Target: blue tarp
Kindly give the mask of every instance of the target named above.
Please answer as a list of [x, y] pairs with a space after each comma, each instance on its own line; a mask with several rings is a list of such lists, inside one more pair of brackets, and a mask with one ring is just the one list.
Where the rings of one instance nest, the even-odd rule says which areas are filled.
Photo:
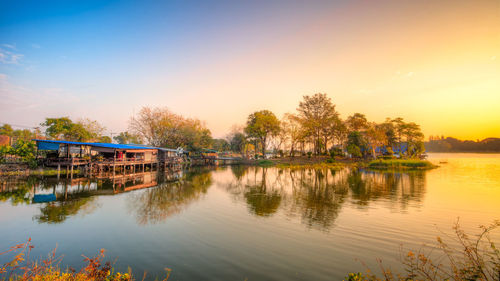
[[60, 144], [56, 143], [46, 142], [37, 142], [37, 146], [38, 150], [58, 150]]
[[[78, 142], [69, 141], [49, 140], [44, 140], [34, 139], [35, 143], [36, 141], [39, 148], [42, 143], [44, 146], [51, 147], [55, 147], [55, 145], [59, 146], [60, 144], [81, 145], [99, 147], [115, 149], [138, 149], [136, 150], [143, 149], [159, 149], [155, 147], [154, 147], [139, 145], [114, 144], [110, 143], [100, 143]], [[46, 149], [49, 150], [56, 150], [60, 147], [55, 148], [57, 149]]]
[[40, 194], [38, 195], [34, 195], [33, 199], [33, 203], [38, 203], [51, 202], [56, 201], [56, 195], [54, 194]]

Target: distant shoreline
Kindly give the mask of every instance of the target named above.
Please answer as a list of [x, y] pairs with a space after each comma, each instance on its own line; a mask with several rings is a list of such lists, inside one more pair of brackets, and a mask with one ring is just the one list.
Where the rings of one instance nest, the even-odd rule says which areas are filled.
[[428, 151], [425, 153], [439, 153], [456, 154], [460, 153], [475, 154], [500, 154], [500, 152], [498, 151], [462, 151]]

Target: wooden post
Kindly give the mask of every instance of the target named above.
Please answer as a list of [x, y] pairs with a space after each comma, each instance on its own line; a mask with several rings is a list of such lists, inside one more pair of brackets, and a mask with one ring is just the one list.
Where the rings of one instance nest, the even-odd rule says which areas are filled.
[[113, 178], [115, 175], [115, 171], [116, 157], [116, 148], [114, 151], [113, 167]]
[[57, 169], [57, 178], [59, 181], [60, 177], [60, 164], [58, 164]]

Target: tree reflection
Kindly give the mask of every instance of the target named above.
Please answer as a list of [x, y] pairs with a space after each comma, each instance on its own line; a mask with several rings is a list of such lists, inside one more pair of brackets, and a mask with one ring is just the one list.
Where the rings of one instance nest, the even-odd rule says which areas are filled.
[[408, 208], [409, 203], [420, 203], [425, 191], [425, 171], [399, 173], [393, 172], [369, 172], [361, 170], [348, 168], [338, 171], [331, 169], [286, 169], [239, 166], [231, 169], [233, 176], [232, 180], [220, 185], [237, 199], [245, 201], [250, 213], [259, 216], [269, 216], [281, 210], [289, 217], [299, 217], [302, 223], [308, 227], [323, 230], [329, 230], [334, 224], [344, 204], [348, 202], [362, 208], [374, 203], [386, 205], [390, 209], [399, 209], [404, 210]]
[[425, 171], [393, 172], [384, 172], [362, 171], [355, 169], [350, 171], [348, 179], [349, 186], [352, 192], [352, 196], [353, 202], [361, 207], [369, 205], [371, 202], [383, 199], [390, 204], [389, 207], [393, 209], [399, 206], [402, 210], [407, 209], [410, 202], [420, 203], [425, 190]]
[[[279, 206], [281, 202], [281, 192], [275, 188], [267, 189], [267, 182], [266, 180], [267, 168], [262, 168], [261, 173], [261, 178], [260, 182], [255, 181], [253, 185], [247, 185], [246, 191], [244, 195], [246, 199], [250, 211], [259, 216], [269, 216], [273, 214], [277, 211]], [[257, 170], [254, 171], [257, 173]]]
[[97, 206], [94, 201], [95, 197], [87, 197], [85, 198], [73, 199], [65, 201], [60, 201], [47, 203], [42, 207], [40, 209], [40, 215], [36, 215], [34, 218], [40, 223], [61, 223], [65, 221], [68, 217], [73, 216], [78, 214], [83, 215], [88, 214], [93, 212]]
[[313, 170], [294, 171], [290, 171], [291, 178], [297, 178], [298, 182], [294, 179], [292, 202], [289, 212], [291, 214], [300, 214], [303, 223], [309, 227], [313, 227], [325, 230], [329, 229], [333, 224], [339, 213], [348, 191], [345, 185], [338, 183], [342, 182], [336, 178], [338, 176], [334, 170], [324, 169], [311, 169]]
[[146, 189], [142, 192], [130, 194], [127, 204], [130, 212], [134, 213], [139, 224], [153, 224], [163, 221], [169, 217], [182, 211], [186, 206], [200, 198], [208, 189], [212, 183], [212, 176], [210, 170], [206, 169], [188, 170], [177, 182], [160, 182], [157, 187]]

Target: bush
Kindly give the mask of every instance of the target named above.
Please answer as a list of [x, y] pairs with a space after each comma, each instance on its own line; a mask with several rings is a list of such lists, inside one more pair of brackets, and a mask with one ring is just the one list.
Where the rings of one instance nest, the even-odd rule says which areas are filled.
[[311, 158], [312, 154], [313, 153], [309, 151], [310, 152], [307, 152], [308, 159], [309, 158]]

